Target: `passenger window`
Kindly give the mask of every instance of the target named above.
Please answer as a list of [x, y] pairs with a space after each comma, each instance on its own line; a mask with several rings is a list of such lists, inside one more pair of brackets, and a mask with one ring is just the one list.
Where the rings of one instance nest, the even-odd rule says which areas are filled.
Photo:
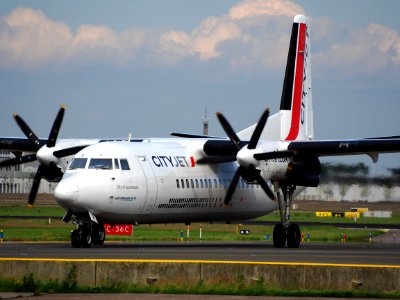
[[190, 186], [189, 185], [189, 181], [190, 180], [186, 179], [186, 187], [189, 188]]
[[176, 179], [177, 188], [180, 188], [179, 181], [179, 179]]
[[97, 169], [108, 170], [112, 170], [112, 159], [91, 159], [89, 165], [88, 169]]
[[181, 184], [182, 188], [185, 188], [184, 184], [184, 180], [182, 178], [181, 180]]
[[120, 159], [121, 169], [124, 170], [130, 170], [130, 169], [127, 159]]
[[114, 159], [114, 165], [115, 169], [119, 169], [120, 167], [119, 168], [119, 163], [118, 159]]
[[199, 188], [199, 183], [198, 179], [195, 179], [196, 188]]
[[84, 169], [86, 165], [87, 161], [87, 158], [74, 158], [68, 169], [70, 170], [77, 169]]
[[204, 180], [200, 179], [200, 187], [203, 188], [203, 181]]
[[207, 179], [204, 179], [204, 182], [205, 188], [208, 188], [208, 183]]
[[191, 187], [193, 190], [194, 186], [194, 182], [192, 178], [191, 180]]

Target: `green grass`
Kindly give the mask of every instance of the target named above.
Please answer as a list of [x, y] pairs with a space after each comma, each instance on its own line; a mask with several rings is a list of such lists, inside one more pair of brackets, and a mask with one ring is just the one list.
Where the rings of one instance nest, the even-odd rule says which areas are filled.
[[[65, 214], [65, 210], [63, 208], [56, 206], [35, 206], [31, 208], [21, 205], [0, 205], [0, 216], [32, 216], [37, 217], [46, 216], [61, 217]], [[314, 212], [291, 211], [291, 220], [298, 222], [309, 222], [332, 223], [354, 223], [354, 219], [350, 218], [324, 217], [316, 217]], [[357, 220], [358, 223], [379, 224], [400, 224], [400, 212], [394, 212], [391, 218], [366, 218], [362, 217]], [[275, 212], [256, 219], [263, 221], [270, 221], [279, 222], [280, 218], [279, 213]]]
[[0, 230], [3, 230], [4, 240], [7, 241], [66, 241], [70, 239], [70, 231], [76, 228], [76, 225], [63, 223], [60, 218], [56, 219], [52, 218], [50, 225], [48, 219], [0, 219]]
[[263, 279], [257, 282], [245, 282], [244, 277], [239, 275], [234, 282], [226, 282], [220, 281], [206, 282], [202, 281], [190, 283], [185, 283], [167, 284], [157, 283], [149, 285], [137, 284], [112, 284], [93, 287], [79, 286], [77, 279], [76, 268], [67, 272], [65, 279], [60, 281], [56, 280], [42, 281], [35, 279], [34, 274], [25, 275], [19, 280], [4, 278], [0, 278], [0, 292], [31, 292], [37, 295], [44, 293], [150, 293], [173, 294], [195, 294], [218, 295], [269, 296], [305, 297], [310, 296], [314, 297], [363, 298], [385, 298], [400, 299], [400, 292], [396, 291], [392, 292], [377, 292], [354, 290], [307, 290], [287, 289], [270, 287]]
[[[19, 218], [0, 218], [0, 230], [4, 231], [5, 240], [12, 241], [69, 241], [70, 237], [70, 232], [77, 227], [71, 223], [67, 224], [61, 221], [61, 218], [65, 212], [62, 208], [53, 206], [45, 207], [46, 206], [29, 208], [19, 205], [0, 205], [0, 216], [30, 216], [34, 217], [47, 216], [58, 216], [50, 219], [51, 223], [49, 225], [49, 219]], [[190, 234], [190, 241], [200, 241], [199, 233], [200, 225], [202, 226], [202, 241], [265, 241], [265, 236], [268, 232], [272, 240], [273, 226], [244, 225], [241, 229], [250, 229], [250, 235], [243, 235], [237, 234], [237, 225], [229, 224], [205, 224], [192, 224]], [[134, 227], [133, 236], [107, 236], [107, 240], [112, 241], [176, 241], [180, 240], [180, 234], [182, 230], [186, 241], [186, 226], [183, 224], [174, 224], [162, 225], [159, 224], [155, 225], [142, 225]], [[305, 236], [310, 233], [312, 242], [339, 242], [341, 239], [341, 234], [346, 233], [350, 242], [367, 242], [369, 237], [370, 232], [374, 237], [383, 233], [378, 230], [356, 229], [340, 229], [333, 226], [303, 226], [301, 229]], [[292, 220], [300, 222], [328, 222], [353, 223], [354, 219], [338, 218], [324, 218], [316, 217], [314, 212], [300, 212], [296, 211], [292, 213]], [[400, 213], [395, 213], [391, 219], [369, 218], [360, 218], [358, 222], [375, 224], [380, 222], [383, 223], [400, 224]], [[257, 220], [279, 222], [279, 215], [276, 213], [261, 217]]]
[[[47, 219], [0, 219], [0, 230], [3, 230], [5, 241], [70, 241], [70, 232], [77, 227], [71, 223], [67, 224], [58, 219], [51, 219], [51, 225]], [[250, 230], [250, 235], [243, 235], [237, 234], [237, 225], [231, 224], [202, 224], [194, 223], [191, 227], [189, 241], [200, 241], [200, 225], [202, 228], [202, 241], [265, 241], [265, 235], [269, 233], [271, 242], [272, 238], [273, 226], [262, 226], [254, 225], [244, 226], [241, 228]], [[155, 225], [140, 225], [134, 227], [132, 236], [117, 236], [107, 235], [107, 241], [114, 241], [141, 242], [146, 241], [179, 241], [182, 230], [185, 242], [187, 239], [187, 233], [185, 224], [157, 224]], [[367, 242], [369, 237], [369, 233], [375, 236], [382, 234], [382, 231], [377, 230], [355, 229], [340, 229], [333, 226], [305, 226], [301, 228], [305, 236], [310, 233], [312, 242], [340, 242], [341, 238], [341, 233], [346, 233], [348, 237], [348, 242]]]
[[44, 216], [58, 216], [62, 217], [64, 215], [66, 211], [62, 208], [57, 206], [34, 206], [30, 208], [27, 207], [22, 205], [0, 205], [0, 216], [33, 216], [37, 217]]

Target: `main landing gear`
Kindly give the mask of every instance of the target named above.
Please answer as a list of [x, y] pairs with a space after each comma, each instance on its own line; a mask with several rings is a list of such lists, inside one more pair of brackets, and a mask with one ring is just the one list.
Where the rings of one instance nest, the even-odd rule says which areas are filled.
[[276, 224], [274, 228], [273, 235], [273, 243], [276, 248], [283, 248], [287, 242], [287, 246], [290, 248], [299, 248], [301, 239], [301, 233], [299, 225], [294, 223], [292, 225], [290, 222], [290, 208], [292, 201], [293, 196], [296, 186], [292, 185], [282, 185], [281, 188], [283, 195], [283, 199], [279, 191], [277, 192], [278, 200], [281, 222]]
[[77, 248], [83, 247], [84, 248], [91, 248], [92, 244], [97, 245], [103, 245], [106, 236], [105, 231], [103, 224], [99, 224], [92, 222], [93, 223], [79, 225], [77, 229], [74, 230], [71, 234], [71, 243], [72, 247]]

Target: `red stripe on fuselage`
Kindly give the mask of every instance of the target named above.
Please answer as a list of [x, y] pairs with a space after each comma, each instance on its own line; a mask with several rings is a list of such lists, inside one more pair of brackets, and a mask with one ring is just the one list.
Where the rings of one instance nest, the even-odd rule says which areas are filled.
[[193, 156], [190, 157], [191, 163], [191, 167], [195, 167], [195, 161]]
[[300, 117], [302, 96], [303, 80], [303, 73], [305, 53], [306, 35], [306, 24], [300, 23], [299, 29], [297, 51], [296, 58], [295, 75], [295, 79], [293, 87], [294, 89], [293, 93], [292, 108], [292, 112], [290, 132], [285, 140], [295, 140], [298, 136], [300, 125]]

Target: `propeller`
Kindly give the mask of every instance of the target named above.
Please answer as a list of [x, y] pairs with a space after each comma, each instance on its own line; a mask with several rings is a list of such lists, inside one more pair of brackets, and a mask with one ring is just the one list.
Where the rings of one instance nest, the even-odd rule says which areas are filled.
[[226, 118], [219, 112], [216, 113], [218, 119], [227, 135], [233, 144], [237, 147], [238, 151], [236, 159], [239, 164], [239, 166], [233, 177], [224, 200], [224, 203], [227, 207], [230, 203], [240, 178], [241, 177], [246, 180], [251, 181], [256, 181], [262, 188], [271, 200], [275, 200], [275, 195], [269, 187], [267, 183], [261, 175], [261, 170], [258, 170], [255, 166], [259, 160], [254, 157], [256, 147], [269, 117], [269, 109], [267, 108], [262, 114], [259, 120], [247, 146], [244, 145], [239, 138]]
[[61, 170], [57, 165], [58, 159], [67, 156], [75, 154], [87, 146], [77, 146], [69, 148], [59, 149], [56, 145], [59, 132], [65, 112], [65, 107], [61, 106], [59, 111], [56, 117], [47, 140], [46, 143], [39, 139], [33, 131], [27, 124], [18, 114], [14, 113], [13, 116], [17, 124], [36, 150], [36, 154], [31, 154], [17, 157], [0, 162], [0, 167], [22, 164], [35, 161], [39, 161], [39, 166], [34, 177], [31, 190], [28, 199], [28, 206], [32, 206], [35, 200], [40, 184], [41, 179], [44, 178], [48, 180], [59, 180], [63, 174]]

